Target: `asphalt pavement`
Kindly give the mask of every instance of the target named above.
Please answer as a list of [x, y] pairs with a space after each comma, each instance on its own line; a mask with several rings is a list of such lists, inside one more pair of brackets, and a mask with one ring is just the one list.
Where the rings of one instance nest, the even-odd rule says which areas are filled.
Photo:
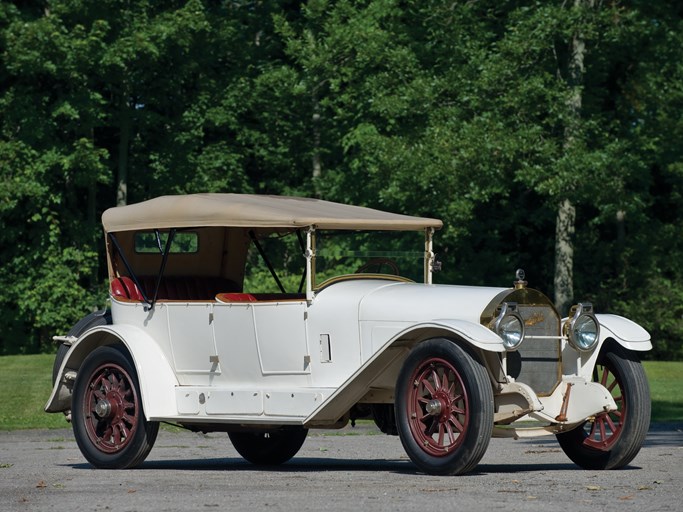
[[493, 439], [485, 456], [474, 472], [462, 476], [442, 477], [420, 474], [408, 459], [397, 437], [382, 434], [368, 424], [355, 428], [347, 427], [340, 431], [312, 431], [296, 458], [276, 469], [259, 469], [242, 460], [230, 443], [226, 434], [215, 433], [207, 435], [162, 429], [152, 452], [140, 468], [129, 470], [94, 470], [79, 452], [70, 429], [0, 432], [0, 511], [165, 511], [198, 510], [280, 511], [468, 510], [543, 511], [683, 511], [683, 424], [661, 424], [652, 426], [645, 445], [630, 467], [613, 471], [588, 471], [578, 468], [565, 456], [552, 436], [527, 440]]

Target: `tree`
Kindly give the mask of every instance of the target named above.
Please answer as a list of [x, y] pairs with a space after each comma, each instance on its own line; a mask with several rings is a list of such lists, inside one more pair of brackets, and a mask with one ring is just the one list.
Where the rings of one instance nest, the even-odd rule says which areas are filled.
[[175, 1], [65, 1], [0, 3], [0, 287], [0, 314], [5, 325], [0, 351], [19, 350], [7, 340], [29, 338], [21, 350], [47, 350], [51, 333], [62, 331], [88, 310], [103, 305], [106, 290], [99, 216], [105, 208], [169, 193], [228, 191], [306, 195], [444, 219], [436, 247], [445, 266], [437, 281], [500, 286], [512, 281], [515, 268], [524, 267], [533, 286], [553, 293], [561, 310], [577, 299], [594, 301], [597, 309], [635, 316], [661, 338], [662, 353], [679, 354], [681, 325], [677, 301], [682, 289], [680, 218], [683, 188], [680, 139], [683, 72], [681, 8], [668, 3], [625, 0], [422, 2], [383, 0]]

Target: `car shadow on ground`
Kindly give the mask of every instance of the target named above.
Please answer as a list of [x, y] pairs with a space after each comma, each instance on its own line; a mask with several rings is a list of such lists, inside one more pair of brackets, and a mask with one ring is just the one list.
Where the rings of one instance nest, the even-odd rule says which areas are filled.
[[[172, 460], [148, 460], [134, 471], [162, 470], [173, 471], [194, 471], [198, 472], [211, 471], [287, 473], [356, 472], [375, 472], [380, 471], [398, 474], [431, 476], [419, 471], [410, 461], [404, 460], [374, 459], [370, 460], [315, 458], [301, 457], [279, 466], [256, 466], [237, 458], [186, 459]], [[582, 471], [579, 467], [571, 463], [559, 463], [497, 464], [481, 464], [466, 476], [473, 476], [491, 474], [536, 473], [573, 470]], [[94, 468], [86, 463], [63, 465], [79, 470], [91, 470]], [[627, 469], [639, 469], [636, 467], [628, 467]]]

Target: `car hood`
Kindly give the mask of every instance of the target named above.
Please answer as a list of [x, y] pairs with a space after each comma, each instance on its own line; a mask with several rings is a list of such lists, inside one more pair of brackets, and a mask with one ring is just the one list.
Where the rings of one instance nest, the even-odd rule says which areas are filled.
[[359, 317], [360, 321], [369, 320], [398, 320], [412, 322], [416, 322], [439, 319], [455, 318], [470, 321], [478, 324], [485, 309], [497, 297], [509, 290], [504, 288], [481, 287], [450, 285], [429, 285], [414, 283], [392, 283], [375, 289], [363, 297], [359, 309]]
[[325, 290], [322, 294], [339, 294], [336, 296], [360, 297], [358, 313], [360, 321], [422, 322], [431, 320], [455, 318], [470, 321], [479, 325], [483, 313], [497, 297], [506, 295], [512, 289], [504, 288], [450, 285], [428, 285], [417, 283], [394, 282], [373, 280], [356, 280], [345, 282], [339, 282]]

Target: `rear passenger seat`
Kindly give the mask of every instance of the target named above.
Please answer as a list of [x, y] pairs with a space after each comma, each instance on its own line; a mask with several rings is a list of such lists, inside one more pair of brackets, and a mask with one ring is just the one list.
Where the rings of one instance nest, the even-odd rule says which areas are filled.
[[[213, 300], [217, 294], [227, 292], [240, 292], [240, 288], [234, 281], [220, 277], [192, 276], [163, 276], [157, 296], [157, 300], [193, 300], [208, 301]], [[110, 286], [111, 293], [116, 299], [140, 301], [144, 300], [140, 291], [132, 279], [126, 276], [113, 279]], [[138, 280], [148, 299], [152, 301], [156, 286], [157, 276], [139, 276]]]
[[216, 295], [216, 300], [223, 303], [244, 302], [268, 302], [293, 301], [306, 300], [306, 293], [258, 293], [254, 294], [246, 293], [232, 293], [220, 293]]

